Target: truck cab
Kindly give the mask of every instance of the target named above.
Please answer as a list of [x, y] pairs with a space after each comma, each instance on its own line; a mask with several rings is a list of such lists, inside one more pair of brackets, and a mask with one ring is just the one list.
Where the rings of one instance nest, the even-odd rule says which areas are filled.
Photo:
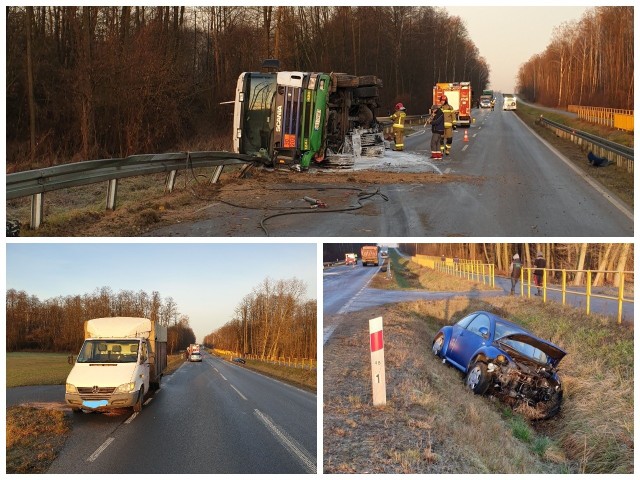
[[65, 390], [65, 401], [75, 413], [82, 410], [95, 411], [107, 411], [124, 407], [133, 407], [134, 411], [140, 411], [146, 394], [154, 387], [159, 386], [159, 382], [166, 364], [166, 327], [158, 326], [151, 327], [151, 320], [126, 317], [116, 317], [90, 320], [85, 323], [85, 340], [67, 378]]
[[[345, 154], [384, 155], [384, 141], [381, 128], [376, 120], [375, 111], [377, 107], [378, 89], [382, 84], [374, 75], [361, 77], [331, 73], [291, 72], [243, 72], [237, 80], [234, 108], [233, 147], [236, 153], [254, 155], [267, 158], [276, 166], [298, 166], [306, 169], [312, 163], [321, 164], [331, 157]], [[353, 134], [358, 134], [358, 142], [353, 141]]]

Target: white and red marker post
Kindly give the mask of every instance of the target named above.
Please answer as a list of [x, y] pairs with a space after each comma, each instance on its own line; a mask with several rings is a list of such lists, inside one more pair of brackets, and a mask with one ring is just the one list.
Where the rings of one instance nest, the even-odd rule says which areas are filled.
[[373, 406], [386, 405], [386, 385], [385, 372], [384, 349], [383, 326], [382, 317], [378, 317], [370, 320], [369, 322], [371, 361], [373, 401]]

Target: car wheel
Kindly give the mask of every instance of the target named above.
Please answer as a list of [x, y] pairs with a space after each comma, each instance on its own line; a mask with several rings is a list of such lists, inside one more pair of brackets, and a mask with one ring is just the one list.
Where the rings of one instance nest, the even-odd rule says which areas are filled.
[[144, 393], [144, 387], [141, 387], [140, 391], [139, 392], [138, 398], [136, 402], [133, 407], [133, 411], [136, 412], [141, 412], [143, 403]]
[[435, 339], [432, 345], [432, 351], [434, 355], [438, 357], [442, 357], [442, 352], [444, 344], [444, 339], [443, 335], [438, 335]]
[[490, 384], [490, 377], [488, 373], [486, 364], [480, 362], [476, 362], [467, 373], [465, 384], [476, 394], [483, 394], [487, 391]]

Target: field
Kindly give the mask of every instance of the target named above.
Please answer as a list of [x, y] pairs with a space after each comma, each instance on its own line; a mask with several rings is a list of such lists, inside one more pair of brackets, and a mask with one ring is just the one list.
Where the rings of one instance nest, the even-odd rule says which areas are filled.
[[[520, 474], [525, 473], [633, 473], [633, 329], [615, 326], [611, 319], [594, 315], [586, 318], [582, 312], [557, 305], [530, 304], [513, 297], [498, 297], [475, 300], [460, 297], [444, 301], [424, 301], [400, 304], [351, 313], [340, 324], [324, 348], [324, 473], [456, 473], [461, 474], [484, 473]], [[559, 366], [566, 396], [561, 413], [549, 421], [531, 423], [494, 398], [475, 396], [464, 387], [462, 374], [433, 357], [430, 349], [433, 338], [441, 326], [453, 323], [467, 312], [485, 309], [508, 318], [563, 347], [569, 353]], [[370, 359], [367, 338], [367, 320], [382, 315], [384, 323], [387, 393], [387, 406], [375, 408], [371, 405]]]
[[67, 354], [59, 353], [15, 352], [9, 352], [7, 355], [7, 388], [20, 386], [37, 385], [63, 385], [72, 367], [67, 361]]

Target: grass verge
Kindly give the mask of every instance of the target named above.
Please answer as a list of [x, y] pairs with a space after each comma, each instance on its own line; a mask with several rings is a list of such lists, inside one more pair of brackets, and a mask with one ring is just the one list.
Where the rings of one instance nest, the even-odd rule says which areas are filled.
[[[553, 304], [530, 303], [514, 297], [493, 297], [480, 300], [460, 297], [441, 301], [421, 301], [387, 306], [349, 314], [324, 349], [324, 473], [451, 473], [466, 474], [489, 473], [513, 474], [536, 473], [633, 473], [633, 330], [615, 325], [615, 320], [595, 315], [588, 317], [578, 310]], [[569, 353], [560, 365], [565, 394], [561, 414], [548, 421], [531, 423], [494, 398], [475, 396], [464, 387], [463, 375], [455, 369], [442, 364], [430, 351], [431, 343], [438, 329], [477, 309], [489, 310], [516, 322], [564, 348]], [[367, 319], [382, 315], [384, 320], [387, 381], [387, 406], [379, 408], [372, 407]]]
[[584, 150], [576, 144], [558, 137], [548, 128], [535, 123], [541, 114], [548, 119], [576, 129], [584, 131], [623, 145], [633, 147], [633, 135], [622, 131], [592, 124], [581, 120], [570, 118], [564, 115], [534, 108], [523, 104], [519, 104], [516, 113], [523, 121], [541, 137], [551, 144], [575, 165], [613, 193], [629, 206], [633, 207], [634, 195], [633, 174], [614, 164], [604, 168], [593, 167], [588, 163], [587, 156], [588, 151]]
[[60, 451], [69, 433], [69, 424], [62, 410], [40, 409], [29, 407], [16, 406], [7, 409], [6, 458], [6, 473], [10, 474], [19, 473], [45, 473]]
[[[257, 360], [245, 359], [246, 364], [236, 364], [284, 382], [313, 392], [317, 392], [317, 370], [313, 370], [291, 367], [284, 365], [273, 364]], [[223, 356], [216, 352], [212, 351], [210, 353], [226, 360], [230, 360], [228, 356]]]
[[388, 260], [391, 265], [391, 275], [386, 271], [380, 271], [375, 275], [370, 284], [371, 288], [399, 290], [423, 290], [437, 292], [441, 291], [462, 292], [473, 290], [498, 290], [480, 282], [457, 277], [421, 266], [411, 261], [410, 257], [404, 257], [398, 254], [396, 249], [390, 249]]

